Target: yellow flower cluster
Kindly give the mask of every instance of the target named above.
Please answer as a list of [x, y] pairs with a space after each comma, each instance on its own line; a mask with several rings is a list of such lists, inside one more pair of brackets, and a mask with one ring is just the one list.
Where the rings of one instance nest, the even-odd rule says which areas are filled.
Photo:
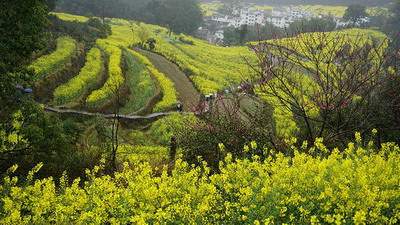
[[[157, 43], [155, 51], [178, 65], [182, 70], [184, 72], [191, 77], [196, 87], [204, 94], [212, 93], [223, 89], [235, 84], [239, 84], [243, 79], [248, 78], [248, 71], [244, 58], [250, 61], [254, 60], [254, 55], [245, 47], [223, 47], [212, 45], [204, 41], [183, 35], [175, 36], [176, 35], [170, 37], [166, 34], [162, 33], [158, 35]], [[184, 43], [188, 41], [192, 42], [193, 44]], [[184, 42], [180, 40], [187, 40]]]
[[108, 68], [108, 78], [103, 87], [99, 89], [94, 91], [90, 94], [86, 100], [86, 102], [89, 107], [100, 108], [109, 103], [119, 94], [120, 89], [125, 80], [121, 68], [122, 50], [118, 47], [112, 44], [111, 44], [104, 40], [98, 40], [97, 43], [101, 49], [103, 49], [109, 57]]
[[86, 57], [86, 61], [85, 65], [81, 70], [79, 74], [73, 78], [67, 83], [58, 87], [54, 93], [54, 102], [59, 105], [75, 101], [86, 94], [96, 86], [101, 80], [101, 76], [104, 68], [102, 54], [99, 48], [93, 47], [88, 53]]
[[51, 75], [57, 72], [61, 69], [65, 67], [65, 64], [68, 64], [73, 56], [77, 51], [77, 42], [69, 37], [61, 37], [57, 39], [57, 49], [49, 55], [45, 55], [39, 58], [33, 62], [29, 67], [34, 70], [38, 76], [38, 78], [43, 78]]
[[[150, 165], [133, 159], [130, 165], [125, 164], [124, 170], [113, 175], [100, 175], [101, 166], [87, 172], [87, 181], [82, 182], [78, 179], [69, 184], [67, 177], [62, 177], [58, 185], [52, 178], [34, 180], [34, 174], [41, 166], [36, 167], [28, 176], [28, 183], [19, 186], [17, 177], [6, 176], [0, 186], [0, 224], [105, 224], [168, 224], [172, 223], [189, 224], [312, 224], [326, 223], [347, 224], [398, 224], [400, 219], [400, 148], [393, 144], [383, 144], [381, 149], [365, 147], [350, 143], [348, 148], [341, 152], [334, 150], [324, 158], [311, 156], [306, 153], [301, 153], [293, 146], [294, 156], [288, 157], [281, 154], [274, 154], [262, 161], [257, 156], [251, 159], [235, 160], [229, 154], [220, 165], [220, 173], [211, 174], [205, 164], [195, 168], [178, 159], [170, 177], [165, 168], [161, 175], [155, 175]], [[142, 147], [135, 150], [140, 156], [141, 152], [152, 152], [148, 147]], [[312, 151], [325, 148], [320, 139]], [[251, 143], [248, 148], [257, 148], [257, 143]], [[9, 171], [15, 171], [16, 166]]]

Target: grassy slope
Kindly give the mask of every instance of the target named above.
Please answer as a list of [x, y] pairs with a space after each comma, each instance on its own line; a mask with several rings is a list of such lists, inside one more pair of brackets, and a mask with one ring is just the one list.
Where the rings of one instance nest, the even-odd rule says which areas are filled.
[[214, 3], [201, 3], [200, 6], [203, 12], [203, 15], [206, 16], [213, 16], [222, 5], [221, 3], [217, 3], [213, 2]]
[[136, 112], [146, 106], [150, 100], [156, 93], [156, 85], [152, 79], [150, 73], [147, 69], [145, 65], [141, 63], [128, 51], [123, 52], [126, 65], [126, 69], [125, 73], [127, 82], [130, 92], [129, 100], [121, 110], [121, 114], [128, 114]]
[[88, 21], [88, 18], [84, 16], [73, 15], [65, 13], [52, 13], [50, 14], [55, 15], [62, 20], [67, 21], [73, 21], [84, 22]]

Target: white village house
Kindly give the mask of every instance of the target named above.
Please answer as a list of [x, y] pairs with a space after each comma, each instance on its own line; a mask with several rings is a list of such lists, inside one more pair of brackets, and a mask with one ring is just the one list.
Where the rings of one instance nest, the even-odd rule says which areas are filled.
[[288, 7], [277, 7], [273, 9], [271, 15], [266, 17], [265, 21], [274, 25], [281, 28], [286, 28], [294, 21], [306, 18], [311, 18], [313, 15], [311, 13], [304, 11], [297, 7], [294, 7], [290, 6]]
[[[275, 26], [283, 29], [288, 28], [291, 23], [303, 19], [310, 19], [317, 16], [317, 17], [321, 18], [325, 15], [316, 15], [297, 6], [288, 6], [276, 7], [266, 10], [259, 10], [252, 8], [254, 4], [247, 4], [247, 5], [238, 7], [229, 14], [215, 14], [207, 19], [208, 23], [214, 25], [212, 31], [207, 29], [199, 30], [200, 33], [203, 33], [202, 36], [212, 43], [219, 43], [223, 41], [224, 37], [224, 28], [231, 27], [238, 28], [244, 25], [254, 26], [258, 24], [263, 25], [269, 23]], [[344, 27], [352, 24], [353, 23], [344, 21], [343, 18], [334, 17], [337, 27]], [[360, 26], [369, 22], [369, 18], [363, 18], [354, 25]]]
[[235, 10], [231, 16], [225, 15], [217, 15], [213, 16], [211, 20], [225, 25], [229, 27], [230, 26], [237, 28], [238, 28], [243, 25], [250, 25], [250, 26], [258, 24], [264, 24], [265, 22], [265, 17], [263, 11], [254, 10], [248, 9], [250, 8], [244, 8], [246, 9]]
[[304, 11], [297, 7], [288, 6], [290, 7], [278, 7], [274, 8], [271, 12], [267, 13], [263, 11], [259, 10], [255, 10], [248, 7], [240, 9], [235, 9], [231, 15], [215, 15], [210, 19], [222, 25], [231, 26], [237, 28], [243, 25], [248, 25], [252, 26], [258, 24], [262, 25], [266, 23], [266, 22], [271, 23], [276, 26], [281, 28], [285, 28], [289, 26], [289, 24], [297, 20], [305, 18], [310, 18], [313, 16], [311, 13]]

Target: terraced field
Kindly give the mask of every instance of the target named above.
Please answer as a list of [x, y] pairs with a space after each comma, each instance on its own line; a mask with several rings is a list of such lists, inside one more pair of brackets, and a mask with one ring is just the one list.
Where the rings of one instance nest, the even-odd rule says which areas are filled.
[[170, 109], [174, 107], [178, 100], [178, 96], [173, 82], [169, 79], [168, 79], [166, 75], [158, 71], [148, 59], [144, 56], [135, 51], [130, 51], [133, 56], [138, 60], [140, 64], [144, 65], [150, 74], [155, 77], [162, 91], [162, 98], [156, 105], [154, 109], [154, 111], [158, 112], [159, 111], [165, 111]]
[[254, 56], [247, 47], [221, 47], [208, 44], [204, 41], [181, 35], [179, 36], [171, 37], [159, 35], [158, 40], [158, 44], [155, 50], [158, 53], [164, 56], [169, 60], [177, 64], [181, 69], [185, 73], [189, 76], [199, 91], [204, 94], [213, 93], [224, 89], [229, 86], [238, 84], [244, 80], [248, 74], [248, 69], [244, 59], [252, 61]]
[[177, 65], [192, 80], [196, 88], [203, 94], [207, 94], [222, 90], [228, 86], [240, 83], [245, 77], [248, 72], [247, 67], [243, 59], [246, 58], [252, 61], [253, 54], [249, 51], [247, 47], [229, 47], [229, 48], [212, 45], [206, 42], [189, 36], [181, 35], [169, 34], [168, 30], [162, 27], [146, 24], [139, 24], [120, 19], [111, 19], [112, 30], [112, 34], [107, 40], [108, 43], [126, 48], [132, 45], [136, 45], [141, 42], [139, 34], [142, 30], [147, 30], [152, 38], [156, 39], [156, 45], [154, 52], [158, 53]]
[[79, 74], [65, 84], [62, 85], [57, 88], [54, 93], [54, 101], [57, 105], [61, 105], [73, 102], [77, 102], [84, 96], [91, 92], [98, 83], [101, 82], [103, 70], [104, 70], [104, 62], [102, 54], [100, 48], [92, 48], [88, 53], [86, 57], [86, 64], [81, 70]]
[[49, 55], [45, 55], [39, 58], [32, 63], [30, 67], [35, 71], [39, 79], [49, 76], [61, 70], [66, 64], [70, 62], [72, 57], [73, 57], [77, 50], [77, 45], [76, 41], [69, 37], [61, 37], [57, 39], [57, 47], [55, 51]]
[[[52, 104], [58, 106], [78, 108], [85, 110], [87, 108], [92, 111], [111, 112], [116, 102], [117, 98], [121, 101], [118, 102], [121, 112], [128, 114], [143, 113], [143, 109], [147, 113], [173, 110], [178, 102], [178, 95], [172, 81], [167, 78], [164, 74], [158, 71], [146, 57], [130, 49], [129, 45], [137, 42], [137, 36], [132, 34], [132, 25], [129, 21], [114, 19], [112, 22], [113, 34], [106, 39], [100, 39], [96, 41], [96, 46], [86, 53], [85, 65], [81, 68], [79, 73], [73, 75], [72, 79], [59, 85], [54, 92]], [[56, 51], [35, 61], [31, 66], [37, 73], [39, 81], [46, 74], [55, 73], [66, 66], [75, 67], [67, 62], [72, 56], [78, 43], [70, 37], [63, 37], [58, 40], [58, 46]], [[63, 20], [70, 21], [86, 22], [88, 18], [61, 13], [63, 14], [54, 13]], [[133, 41], [128, 39], [133, 37]]]
[[[178, 101], [184, 102], [185, 110], [189, 110], [191, 105], [195, 105], [199, 97], [199, 93], [204, 94], [214, 93], [239, 84], [244, 80], [251, 79], [251, 74], [246, 63], [256, 63], [256, 57], [247, 47], [223, 47], [212, 45], [206, 42], [189, 36], [172, 34], [166, 29], [162, 27], [119, 19], [109, 19], [113, 33], [106, 39], [97, 40], [97, 46], [87, 53], [86, 64], [74, 78], [57, 88], [54, 94], [54, 104], [60, 105], [72, 102], [85, 102], [81, 107], [88, 107], [94, 111], [102, 111], [115, 102], [116, 93], [119, 93], [122, 100], [120, 111], [126, 114], [134, 114], [138, 112], [159, 112], [173, 110]], [[282, 130], [282, 136], [288, 136], [297, 130], [296, 124], [288, 111], [278, 106], [279, 102], [265, 96], [265, 100], [274, 106], [274, 115], [277, 129]], [[384, 35], [372, 30], [353, 29], [330, 34], [334, 36], [343, 33], [350, 37], [371, 36], [380, 38]], [[140, 34], [144, 30], [148, 32], [148, 38], [154, 38], [156, 42], [153, 53], [141, 50], [134, 50], [134, 46], [137, 46], [145, 42]], [[290, 43], [297, 39], [320, 35], [316, 33], [303, 35], [293, 38], [274, 41], [278, 44]], [[55, 55], [73, 48], [67, 46], [59, 48], [64, 51], [57, 50], [51, 55]], [[59, 17], [68, 20], [73, 20], [73, 15], [63, 14]], [[99, 77], [100, 71], [105, 71], [106, 79], [101, 81]], [[303, 74], [299, 74], [299, 82], [313, 82], [302, 78]], [[295, 50], [301, 52], [302, 46], [298, 45]], [[80, 16], [76, 21], [85, 21]], [[32, 66], [40, 68], [37, 63]], [[75, 42], [68, 39], [70, 44]]]
[[120, 92], [121, 87], [125, 80], [121, 67], [122, 51], [119, 47], [112, 45], [102, 41], [98, 41], [99, 47], [105, 52], [108, 57], [108, 78], [104, 85], [99, 89], [94, 91], [90, 94], [86, 100], [86, 104], [91, 108], [98, 108], [96, 109], [102, 108], [112, 103], [112, 102]]
[[156, 98], [161, 94], [158, 86], [155, 79], [152, 77], [149, 71], [144, 64], [140, 63], [131, 50], [124, 50], [125, 67], [126, 71], [125, 72], [126, 76], [127, 84], [130, 90], [128, 101], [125, 105], [121, 110], [121, 114], [130, 114], [133, 112], [137, 112], [139, 111], [146, 112], [149, 110], [146, 108], [151, 108], [155, 103]]

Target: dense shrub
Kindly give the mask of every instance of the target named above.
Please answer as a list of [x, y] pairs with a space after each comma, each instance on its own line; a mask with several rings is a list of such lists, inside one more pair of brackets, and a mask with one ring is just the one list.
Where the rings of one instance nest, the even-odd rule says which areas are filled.
[[[314, 157], [304, 153], [298, 153], [298, 149], [293, 147], [294, 157], [286, 157], [281, 154], [269, 153], [269, 157], [262, 162], [258, 157], [234, 161], [229, 154], [220, 165], [220, 174], [210, 175], [207, 167], [194, 168], [178, 159], [170, 177], [165, 169], [161, 176], [155, 176], [149, 164], [138, 163], [130, 167], [126, 164], [125, 169], [112, 176], [99, 174], [101, 167], [87, 173], [88, 180], [83, 184], [77, 179], [69, 185], [67, 178], [63, 177], [58, 185], [53, 179], [34, 180], [34, 173], [41, 167], [36, 167], [27, 177], [28, 184], [20, 185], [16, 177], [5, 177], [0, 188], [0, 223], [5, 224], [41, 224], [46, 223], [67, 224], [76, 223], [85, 224], [92, 223], [96, 224], [159, 223], [204, 224], [314, 224], [321, 223], [354, 224], [398, 224], [400, 217], [400, 148], [393, 144], [384, 144], [378, 152], [371, 143], [367, 146], [361, 146], [359, 136], [356, 143], [350, 143], [342, 153], [335, 149], [326, 157]], [[312, 148], [303, 147], [309, 151], [325, 154], [328, 150], [318, 139]], [[251, 152], [258, 148], [254, 143], [244, 149]], [[14, 171], [16, 166], [9, 170]]]
[[105, 38], [111, 34], [111, 27], [106, 23], [103, 24], [98, 18], [90, 18], [61, 13], [56, 13], [50, 17], [51, 22], [50, 31], [55, 34], [60, 35], [68, 35], [72, 37], [76, 40], [85, 44], [85, 47], [88, 49], [93, 48], [95, 44], [97, 39], [101, 38]]
[[[226, 97], [220, 99], [212, 100], [207, 103], [209, 107], [205, 112], [195, 117], [180, 117], [180, 122], [175, 122], [176, 126], [168, 126], [164, 125], [160, 127], [166, 126], [167, 130], [162, 133], [173, 133], [175, 136], [183, 153], [183, 158], [188, 162], [192, 164], [198, 164], [198, 157], [201, 157], [209, 166], [214, 171], [218, 171], [219, 162], [223, 160], [226, 153], [232, 154], [233, 158], [241, 158], [245, 157], [249, 154], [243, 150], [243, 146], [255, 140], [261, 148], [272, 147], [281, 150], [278, 145], [278, 141], [275, 140], [274, 135], [271, 109], [266, 105], [252, 102], [248, 99], [242, 99], [239, 97]], [[247, 104], [251, 104], [251, 108], [245, 109], [244, 105], [246, 100]], [[221, 149], [218, 147], [221, 143], [227, 148]], [[262, 152], [257, 152], [257, 155], [264, 157]], [[243, 102], [241, 104], [236, 102]]]

